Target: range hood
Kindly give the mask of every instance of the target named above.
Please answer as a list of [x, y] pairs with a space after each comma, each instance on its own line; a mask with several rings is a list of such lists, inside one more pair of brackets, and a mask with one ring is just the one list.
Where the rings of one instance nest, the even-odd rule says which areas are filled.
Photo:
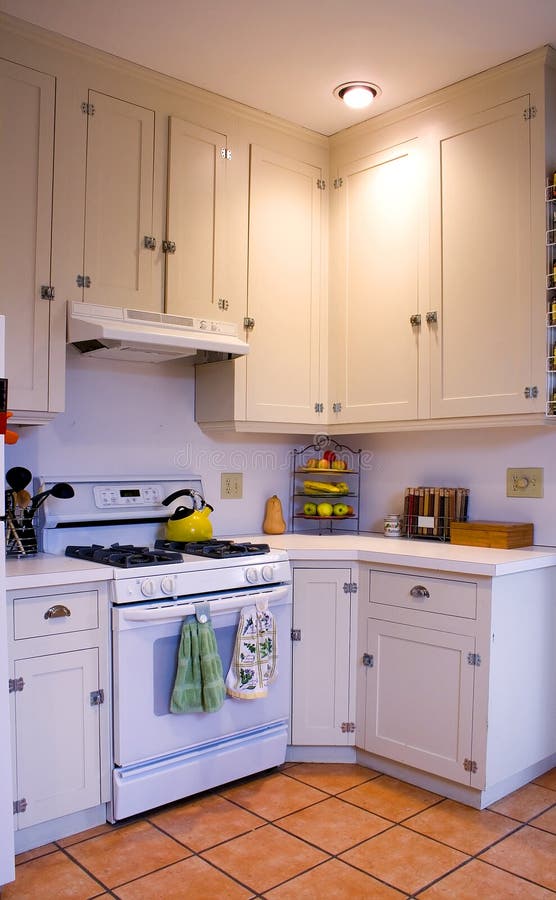
[[84, 355], [109, 359], [128, 360], [139, 362], [161, 362], [179, 358], [190, 357], [196, 362], [200, 351], [209, 354], [208, 358], [228, 358], [247, 354], [250, 346], [238, 337], [236, 324], [231, 323], [138, 310], [110, 307], [69, 300], [67, 310], [67, 342], [72, 344]]

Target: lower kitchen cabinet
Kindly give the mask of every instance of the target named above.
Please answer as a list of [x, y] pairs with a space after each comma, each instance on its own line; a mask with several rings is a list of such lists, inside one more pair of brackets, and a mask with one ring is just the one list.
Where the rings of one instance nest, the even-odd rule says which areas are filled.
[[293, 691], [291, 733], [291, 745], [332, 746], [353, 745], [355, 741], [354, 698], [352, 668], [356, 618], [353, 568], [328, 568], [324, 567], [295, 567], [293, 574]]
[[419, 780], [419, 772], [441, 778], [440, 789], [452, 782], [466, 787], [467, 793], [455, 795], [482, 808], [553, 766], [556, 760], [556, 722], [553, 691], [556, 680], [556, 663], [546, 634], [553, 634], [556, 626], [556, 571], [553, 567], [495, 577], [449, 575], [441, 577], [422, 571], [369, 569], [363, 573], [365, 600], [360, 600], [357, 686], [358, 746], [372, 755], [369, 763], [381, 769], [381, 760], [401, 764], [414, 774], [408, 779], [429, 787], [432, 783]]
[[8, 616], [12, 745], [14, 764], [14, 819], [16, 831], [96, 807], [109, 800], [109, 675], [107, 637], [108, 600], [105, 586], [89, 584], [63, 590], [51, 588], [34, 595], [22, 590], [8, 593]]

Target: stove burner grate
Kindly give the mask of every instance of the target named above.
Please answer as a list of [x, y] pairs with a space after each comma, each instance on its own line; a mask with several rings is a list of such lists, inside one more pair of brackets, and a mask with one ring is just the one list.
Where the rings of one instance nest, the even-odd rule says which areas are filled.
[[264, 543], [258, 544], [249, 542], [237, 543], [232, 541], [219, 540], [215, 539], [209, 541], [187, 542], [164, 540], [156, 540], [155, 549], [170, 551], [178, 551], [182, 553], [216, 559], [246, 557], [265, 554], [270, 552], [270, 546]]
[[163, 550], [157, 548], [153, 550], [147, 547], [136, 547], [132, 545], [120, 545], [116, 543], [108, 547], [94, 544], [89, 546], [70, 545], [66, 547], [65, 556], [108, 565], [120, 568], [130, 568], [153, 565], [162, 565], [177, 562], [182, 562], [182, 554], [178, 552], [173, 552], [169, 549]]

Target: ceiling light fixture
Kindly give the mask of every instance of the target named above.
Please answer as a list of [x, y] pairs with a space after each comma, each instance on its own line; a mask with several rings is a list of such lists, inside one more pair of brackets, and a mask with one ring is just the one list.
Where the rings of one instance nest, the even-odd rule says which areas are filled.
[[333, 92], [335, 96], [351, 108], [358, 109], [364, 108], [372, 103], [374, 99], [382, 93], [380, 88], [376, 85], [369, 82], [361, 81], [353, 81], [344, 83], [336, 87]]

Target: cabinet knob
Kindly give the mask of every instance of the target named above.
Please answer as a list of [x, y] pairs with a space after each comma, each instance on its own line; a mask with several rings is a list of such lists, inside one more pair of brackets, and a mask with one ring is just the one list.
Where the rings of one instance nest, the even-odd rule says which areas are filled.
[[428, 590], [425, 586], [421, 585], [416, 585], [410, 589], [410, 595], [415, 598], [429, 598], [430, 594]]
[[421, 315], [419, 314], [415, 314], [410, 316], [410, 322], [411, 326], [420, 326], [421, 324]]
[[63, 605], [54, 605], [47, 610], [44, 615], [44, 619], [67, 617], [71, 616], [71, 612], [67, 606]]
[[430, 311], [426, 313], [426, 320], [428, 324], [436, 324], [438, 321], [438, 316], [437, 311]]

